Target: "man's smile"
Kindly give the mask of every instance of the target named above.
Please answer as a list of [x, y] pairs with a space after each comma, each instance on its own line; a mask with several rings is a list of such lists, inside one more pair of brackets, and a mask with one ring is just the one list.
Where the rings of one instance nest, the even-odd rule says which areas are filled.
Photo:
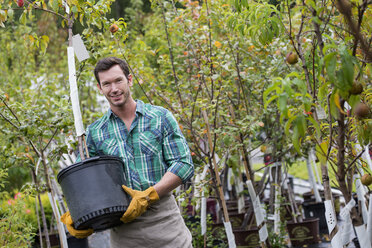
[[114, 100], [120, 100], [120, 99], [123, 94], [124, 93], [119, 93], [121, 94], [113, 95], [109, 96]]

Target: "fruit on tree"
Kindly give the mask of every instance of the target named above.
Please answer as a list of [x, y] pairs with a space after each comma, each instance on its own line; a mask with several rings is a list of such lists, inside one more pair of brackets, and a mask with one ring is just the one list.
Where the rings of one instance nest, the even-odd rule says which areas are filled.
[[272, 158], [270, 154], [265, 154], [264, 157], [264, 161], [265, 165], [268, 165], [273, 163]]
[[292, 65], [297, 63], [298, 62], [298, 58], [297, 54], [293, 52], [289, 52], [286, 56], [286, 61], [287, 63]]
[[372, 184], [372, 176], [369, 174], [364, 174], [361, 179], [362, 184], [366, 186], [368, 186]]
[[268, 148], [264, 145], [263, 144], [260, 148], [261, 152], [263, 152], [264, 153], [267, 149]]
[[24, 0], [17, 0], [17, 3], [18, 7], [23, 7], [24, 5]]
[[370, 113], [370, 110], [368, 106], [364, 103], [358, 103], [355, 108], [354, 111], [354, 115], [359, 119], [363, 119], [368, 117]]
[[113, 33], [117, 32], [119, 28], [116, 24], [112, 24], [109, 29], [111, 33]]
[[350, 94], [354, 95], [358, 95], [362, 93], [363, 91], [363, 85], [360, 83], [353, 83], [352, 87], [349, 91]]

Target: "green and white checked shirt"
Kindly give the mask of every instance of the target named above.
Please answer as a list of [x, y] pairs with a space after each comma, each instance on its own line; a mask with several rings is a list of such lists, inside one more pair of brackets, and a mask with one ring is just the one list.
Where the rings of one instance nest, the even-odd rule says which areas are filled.
[[134, 120], [131, 125], [129, 132], [122, 120], [118, 117], [109, 109], [106, 114], [88, 127], [87, 132], [87, 144], [90, 156], [105, 155], [112, 155], [120, 157], [125, 164], [124, 169], [127, 187], [128, 186], [136, 190], [144, 190], [160, 181], [163, 175], [168, 171], [180, 177], [184, 183], [193, 176], [194, 169], [188, 145], [180, 129], [176, 120], [171, 112], [161, 107], [143, 103], [141, 100], [137, 100], [136, 115]]

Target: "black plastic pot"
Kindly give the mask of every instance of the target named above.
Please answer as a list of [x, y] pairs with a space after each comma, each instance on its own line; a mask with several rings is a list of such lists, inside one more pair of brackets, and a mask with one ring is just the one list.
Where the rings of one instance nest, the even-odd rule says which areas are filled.
[[306, 201], [302, 203], [302, 205], [304, 210], [305, 218], [318, 218], [319, 220], [319, 229], [320, 233], [324, 234], [328, 234], [328, 228], [325, 216], [325, 207], [323, 202], [318, 203], [312, 202], [306, 202]]
[[89, 248], [88, 238], [79, 239], [72, 236], [68, 236], [70, 237], [67, 237], [67, 241], [68, 245], [69, 248]]
[[123, 161], [119, 158], [111, 156], [99, 156], [90, 158], [63, 169], [58, 174], [57, 178], [63, 192], [72, 218], [74, 222], [75, 229], [83, 229], [92, 228], [96, 231], [104, 230], [121, 224], [120, 218], [126, 210], [129, 204], [129, 200], [127, 195], [121, 187], [125, 182], [123, 169], [124, 167]]

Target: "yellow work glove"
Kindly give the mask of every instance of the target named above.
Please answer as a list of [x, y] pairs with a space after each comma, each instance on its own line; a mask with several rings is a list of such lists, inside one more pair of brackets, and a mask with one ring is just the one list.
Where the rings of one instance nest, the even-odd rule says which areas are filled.
[[122, 222], [127, 223], [132, 221], [136, 218], [144, 213], [149, 205], [150, 204], [155, 202], [160, 199], [156, 191], [153, 187], [150, 187], [144, 191], [140, 191], [134, 190], [124, 185], [122, 185], [122, 187], [132, 198], [128, 208], [124, 214], [120, 219]]
[[66, 226], [68, 230], [71, 235], [77, 238], [82, 239], [87, 237], [93, 233], [93, 229], [78, 230], [74, 229], [73, 225], [73, 221], [71, 217], [70, 212], [68, 211], [61, 216], [61, 220]]

